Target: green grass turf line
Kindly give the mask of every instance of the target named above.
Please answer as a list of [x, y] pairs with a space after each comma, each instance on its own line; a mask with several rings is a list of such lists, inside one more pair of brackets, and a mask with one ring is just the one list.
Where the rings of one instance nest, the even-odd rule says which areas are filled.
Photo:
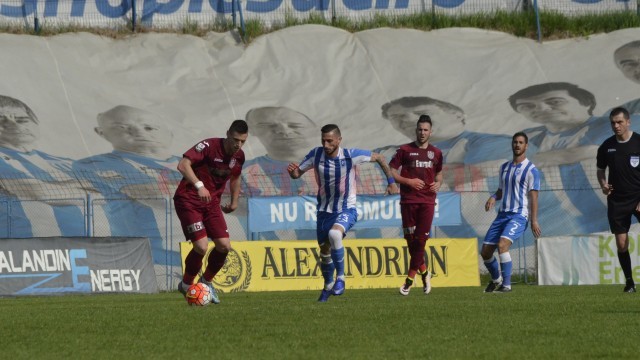
[[407, 298], [399, 295], [396, 289], [351, 290], [322, 304], [316, 302], [318, 292], [303, 291], [221, 294], [222, 304], [200, 308], [190, 308], [177, 292], [148, 295], [102, 295], [0, 298], [0, 336], [2, 358], [11, 359], [151, 359], [489, 359], [609, 359], [638, 358], [640, 347], [637, 334], [640, 323], [640, 295], [622, 293], [622, 285], [600, 286], [546, 287], [516, 284], [510, 294], [484, 294], [481, 287], [451, 288], [434, 288], [432, 294], [425, 296], [416, 287]]

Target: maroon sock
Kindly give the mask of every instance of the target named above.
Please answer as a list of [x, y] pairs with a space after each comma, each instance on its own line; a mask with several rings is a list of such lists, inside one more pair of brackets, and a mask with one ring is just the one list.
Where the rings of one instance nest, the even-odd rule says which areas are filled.
[[215, 276], [223, 266], [228, 253], [224, 253], [218, 252], [215, 248], [209, 252], [208, 261], [207, 267], [204, 274], [204, 279], [210, 283]]
[[414, 274], [419, 271], [419, 270], [424, 264], [424, 258], [425, 254], [424, 243], [416, 239], [411, 243], [409, 247], [410, 257], [410, 267], [409, 265], [410, 270], [415, 270]]
[[192, 249], [187, 256], [185, 260], [185, 270], [183, 276], [183, 282], [186, 284], [193, 284], [195, 278], [201, 269], [204, 256], [198, 253]]

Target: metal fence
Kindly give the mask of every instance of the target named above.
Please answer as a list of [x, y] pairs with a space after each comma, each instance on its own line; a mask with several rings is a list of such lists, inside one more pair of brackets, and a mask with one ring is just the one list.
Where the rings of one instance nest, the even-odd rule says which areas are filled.
[[[172, 171], [167, 176], [166, 169], [158, 170], [163, 176], [150, 176], [138, 173], [109, 174], [105, 177], [90, 178], [86, 173], [47, 174], [48, 179], [66, 179], [63, 186], [51, 181], [35, 181], [18, 174], [3, 174], [0, 183], [0, 238], [18, 238], [60, 236], [102, 237], [107, 236], [142, 236], [150, 239], [159, 287], [163, 290], [173, 289], [181, 276], [181, 261], [179, 255], [179, 242], [184, 241], [181, 227], [173, 208], [172, 195], [180, 178], [179, 173]], [[558, 168], [542, 168], [543, 180], [540, 196], [540, 220], [544, 236], [573, 235], [607, 230], [604, 200], [596, 184], [594, 164], [577, 164], [564, 171]], [[441, 191], [454, 191], [460, 193], [463, 224], [459, 226], [434, 227], [433, 238], [478, 237], [480, 245], [485, 232], [495, 217], [495, 212], [484, 212], [484, 203], [498, 185], [497, 166], [483, 167], [456, 165], [446, 165], [443, 171], [444, 181]], [[315, 231], [284, 231], [250, 234], [247, 222], [248, 209], [247, 204], [248, 197], [255, 196], [256, 187], [266, 194], [277, 191], [284, 196], [294, 194], [295, 183], [286, 185], [278, 181], [262, 182], [254, 175], [243, 173], [242, 190], [239, 207], [234, 213], [225, 215], [232, 241], [242, 241], [250, 239], [315, 240]], [[525, 281], [530, 281], [536, 270], [535, 240], [529, 232], [513, 246], [514, 270]], [[360, 168], [357, 178], [359, 194], [382, 195], [387, 187], [379, 169], [370, 163]], [[373, 237], [402, 238], [401, 228], [376, 228]], [[348, 238], [371, 237], [372, 232], [364, 230], [349, 231]], [[302, 194], [296, 186], [299, 195], [314, 195], [317, 189], [310, 187]], [[261, 175], [275, 179], [286, 179], [275, 172]], [[223, 196], [223, 202], [228, 200], [228, 190]], [[584, 199], [590, 203], [575, 203]]]

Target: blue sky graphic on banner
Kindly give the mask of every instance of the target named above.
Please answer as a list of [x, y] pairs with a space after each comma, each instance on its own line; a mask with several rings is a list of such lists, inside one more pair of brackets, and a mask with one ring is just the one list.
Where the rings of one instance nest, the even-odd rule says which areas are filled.
[[[290, 229], [316, 229], [316, 209], [317, 201], [315, 197], [309, 196], [299, 196], [295, 197], [253, 197], [249, 199], [249, 231], [254, 232], [272, 231]], [[357, 199], [358, 220], [353, 229], [391, 227], [401, 227], [400, 201], [399, 195], [387, 196], [374, 196], [360, 195]], [[438, 194], [436, 209], [433, 222], [433, 226], [456, 225], [461, 224], [460, 207], [460, 195], [452, 192], [444, 192]]]

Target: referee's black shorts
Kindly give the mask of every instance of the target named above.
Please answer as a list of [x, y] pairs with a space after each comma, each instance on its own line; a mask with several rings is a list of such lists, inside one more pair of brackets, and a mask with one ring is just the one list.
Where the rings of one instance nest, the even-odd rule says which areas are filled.
[[612, 196], [608, 196], [607, 198], [608, 212], [607, 210], [608, 219], [611, 231], [614, 234], [619, 234], [626, 233], [629, 231], [631, 223], [631, 217], [633, 214], [640, 223], [640, 213], [636, 209], [636, 208], [640, 202], [640, 196], [620, 196], [616, 197]]

